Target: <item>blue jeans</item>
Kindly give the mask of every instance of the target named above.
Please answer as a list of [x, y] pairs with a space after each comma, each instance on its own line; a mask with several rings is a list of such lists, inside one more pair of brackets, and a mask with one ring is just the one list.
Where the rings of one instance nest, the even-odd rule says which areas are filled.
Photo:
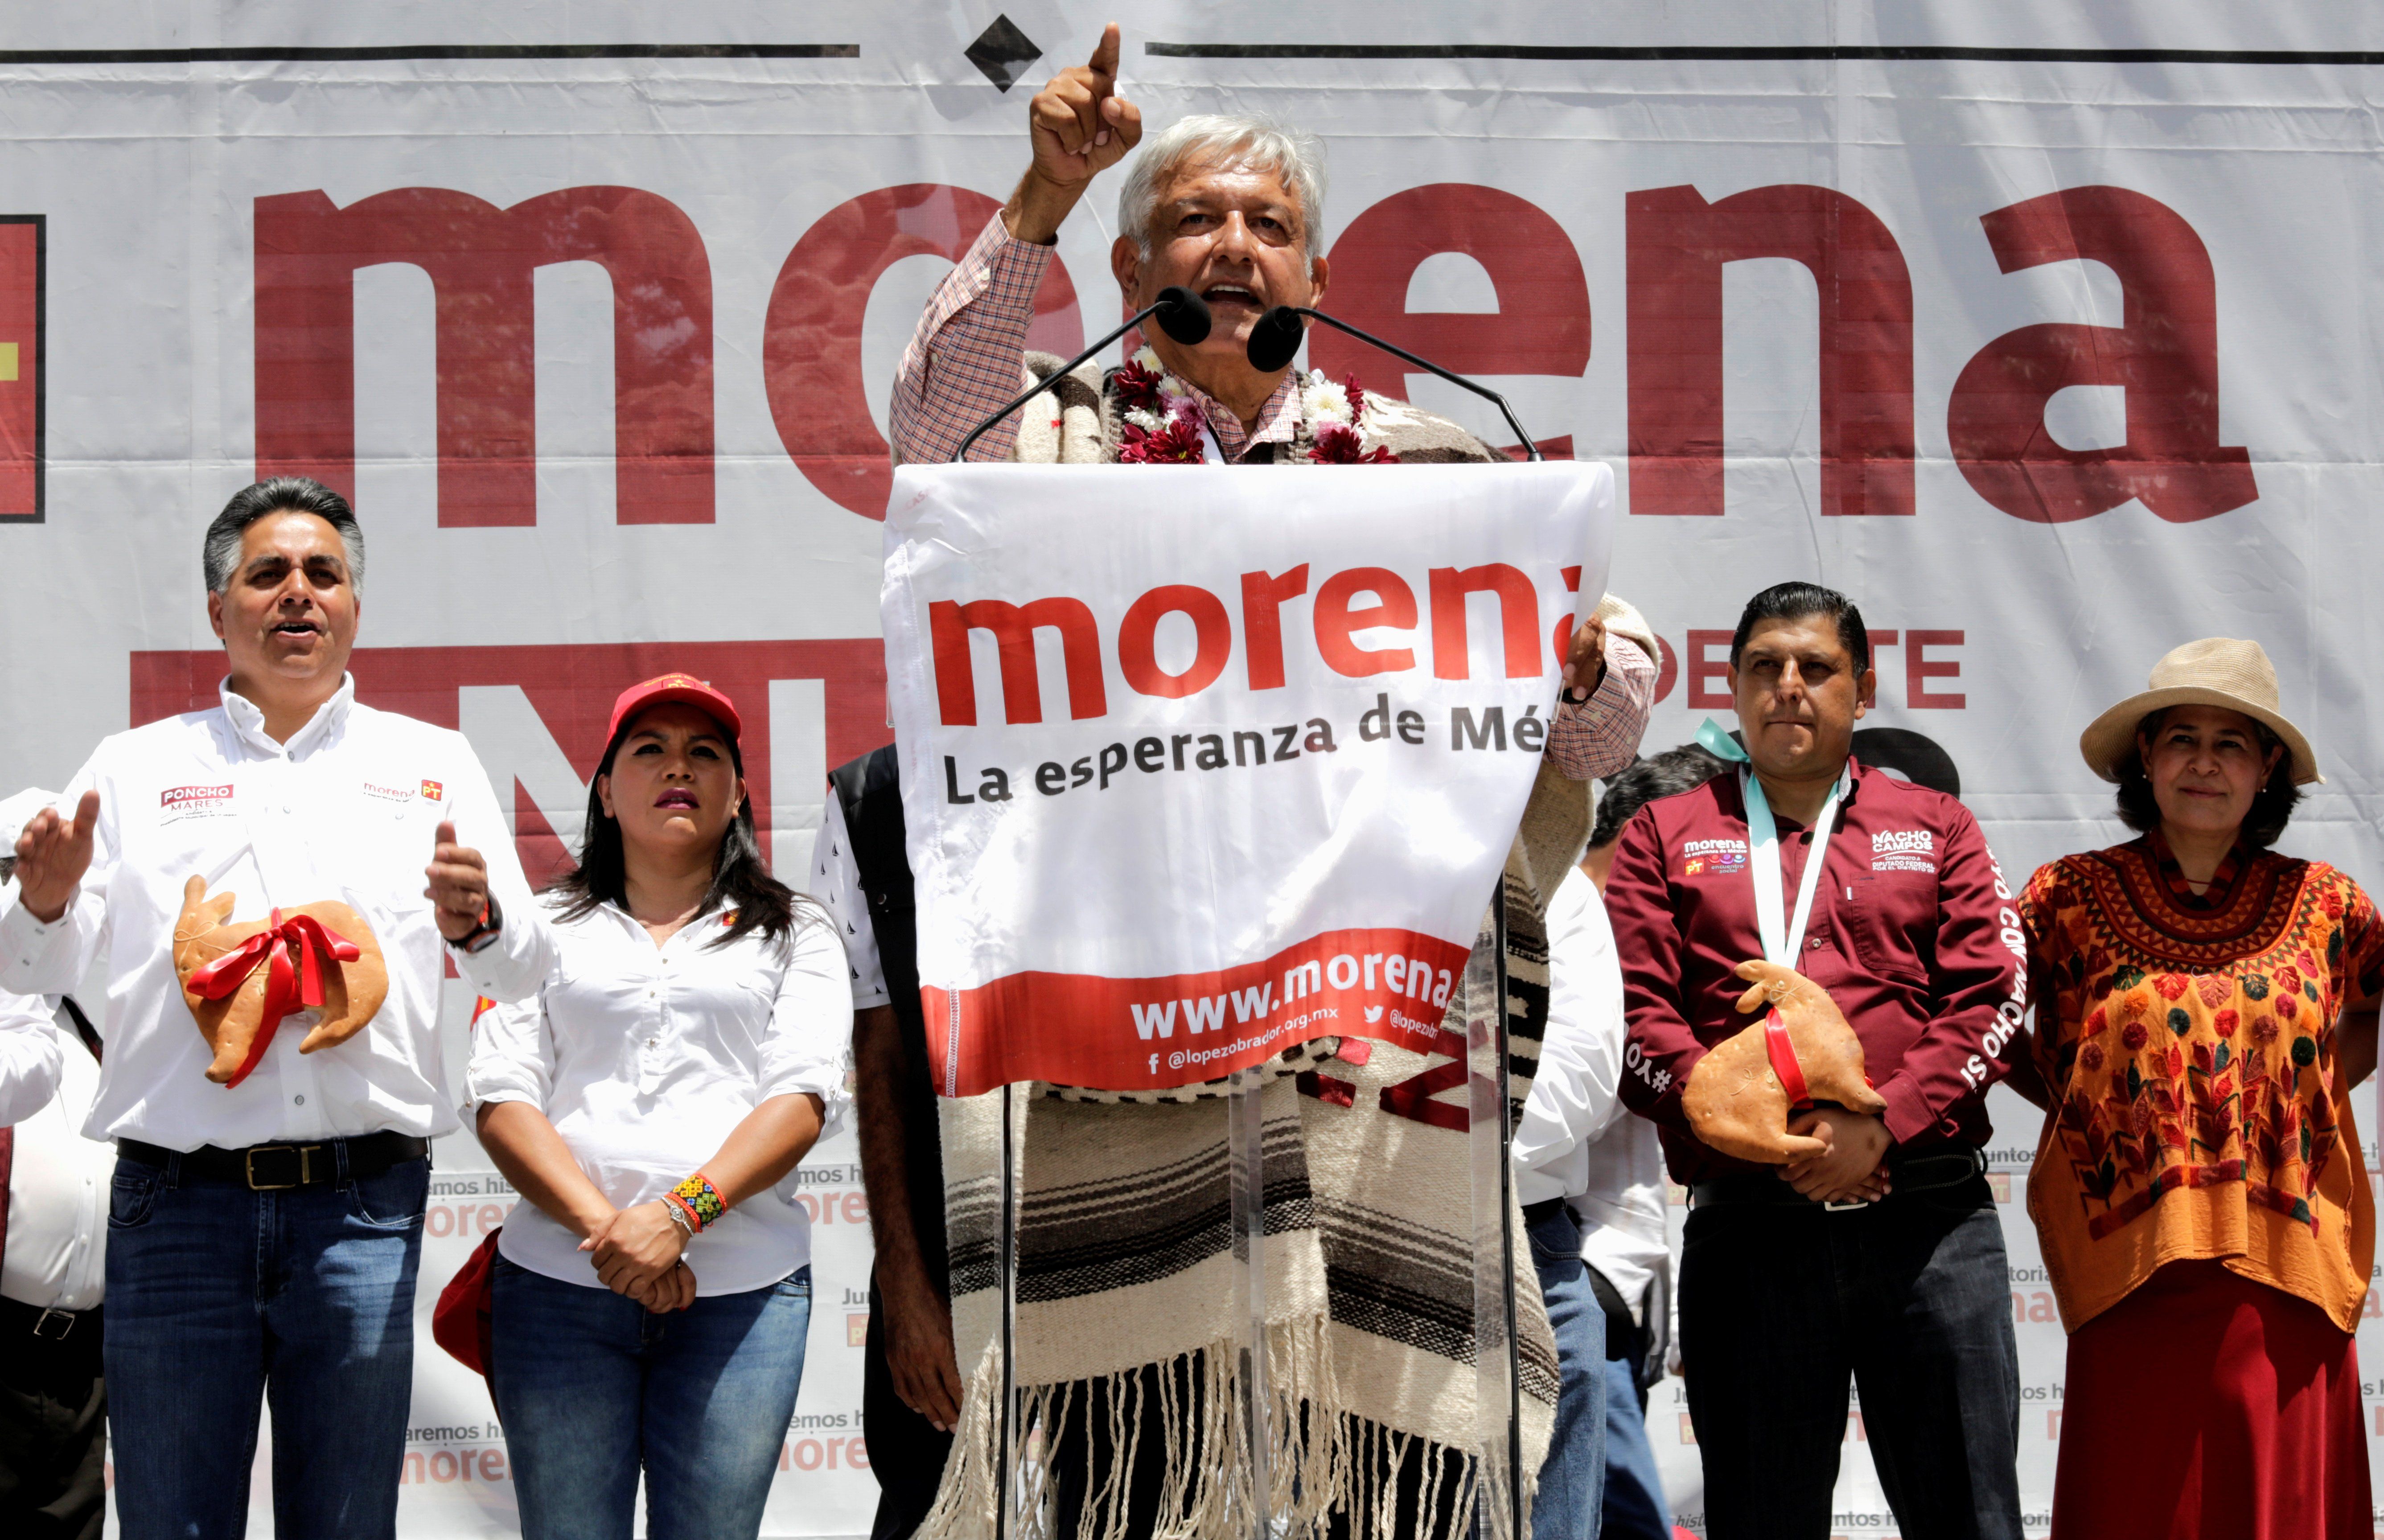
[[1645, 1408], [1638, 1392], [1634, 1360], [1627, 1357], [1608, 1359], [1605, 1363], [1606, 1435], [1602, 1514], [1604, 1534], [1611, 1540], [1671, 1540], [1672, 1529], [1662, 1484], [1647, 1433]]
[[525, 1540], [630, 1540], [639, 1469], [646, 1477], [650, 1540], [722, 1540], [756, 1535], [800, 1387], [811, 1306], [811, 1272], [807, 1265], [772, 1286], [700, 1298], [687, 1310], [659, 1316], [610, 1289], [558, 1281], [499, 1259], [493, 1283], [491, 1387], [513, 1465]]
[[1560, 1205], [1528, 1227], [1531, 1253], [1557, 1344], [1559, 1367], [1559, 1392], [1553, 1436], [1540, 1475], [1531, 1518], [1533, 1540], [1595, 1540], [1599, 1529], [1603, 1488], [1607, 1416], [1605, 1402], [1606, 1321], [1581, 1256], [1582, 1237], [1576, 1220]]
[[[114, 1170], [106, 1250], [105, 1361], [118, 1519], [123, 1540], [230, 1540], [245, 1533], [260, 1397], [272, 1411], [275, 1534], [309, 1540], [364, 1540], [392, 1535], [412, 1380], [415, 1291], [429, 1161], [417, 1158], [366, 1179], [265, 1193], [124, 1160]], [[344, 1173], [345, 1145], [332, 1146]]]

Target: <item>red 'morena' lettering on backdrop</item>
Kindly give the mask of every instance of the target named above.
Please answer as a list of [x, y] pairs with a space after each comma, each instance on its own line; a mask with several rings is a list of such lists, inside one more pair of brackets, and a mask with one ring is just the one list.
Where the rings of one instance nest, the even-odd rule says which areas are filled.
[[1751, 189], [1709, 205], [1691, 185], [1632, 192], [1625, 198], [1630, 506], [1633, 514], [1720, 515], [1723, 512], [1723, 263], [1763, 257], [1790, 257], [1810, 269], [1818, 290], [1819, 430], [1825, 515], [1910, 515], [1915, 513], [1912, 293], [1901, 249], [1884, 224], [1861, 203], [1831, 188], [1789, 184]]
[[713, 312], [708, 255], [694, 224], [666, 198], [626, 186], [565, 188], [502, 209], [471, 194], [437, 188], [404, 188], [372, 195], [341, 210], [318, 190], [255, 200], [256, 476], [308, 475], [353, 496], [354, 449], [353, 272], [382, 263], [410, 263], [428, 274], [435, 292], [439, 522], [443, 528], [536, 524], [533, 269], [558, 262], [591, 261], [606, 268], [613, 290], [617, 521], [626, 524], [712, 523], [714, 510]]
[[[1351, 222], [1331, 251], [1328, 311], [1460, 374], [1582, 376], [1591, 353], [1591, 306], [1584, 270], [1571, 238], [1544, 209], [1510, 192], [1472, 183], [1434, 183], [1400, 192], [1372, 205]], [[1483, 265], [1499, 299], [1496, 313], [1416, 313], [1407, 307], [1411, 279], [1426, 258], [1447, 252], [1462, 253]], [[1335, 381], [1353, 372], [1384, 395], [1401, 395], [1408, 365], [1347, 335], [1319, 325], [1308, 333], [1310, 363]], [[1543, 453], [1571, 455], [1569, 436], [1542, 442]]]
[[[789, 253], [777, 276], [766, 310], [763, 345], [765, 389], [780, 440], [801, 471], [816, 489], [851, 512], [882, 521], [892, 485], [888, 444], [871, 418], [862, 355], [862, 338], [869, 295], [887, 268], [909, 255], [930, 255], [958, 262], [1000, 205], [997, 200], [972, 190], [935, 183], [914, 183], [875, 191], [842, 204], [812, 225]], [[1053, 257], [1037, 292], [1026, 345], [1072, 357], [1084, 345], [1076, 296], [1062, 262]]]
[[[875, 638], [852, 640], [666, 642], [574, 645], [357, 648], [349, 660], [360, 702], [453, 729], [459, 726], [459, 689], [476, 686], [518, 686], [583, 783], [598, 773], [612, 704], [627, 685], [671, 671], [709, 680], [734, 700], [745, 725], [739, 749], [765, 860], [771, 851], [772, 765], [771, 681], [817, 679], [824, 683], [826, 764], [831, 769], [891, 739], [887, 725], [883, 644]], [[198, 652], [135, 652], [130, 654], [130, 721], [135, 725], [217, 705], [224, 668], [221, 650]], [[515, 802], [516, 845], [534, 882], [572, 859], [525, 791], [498, 778], [495, 791]], [[812, 801], [816, 789], [806, 787], [801, 796], [780, 796], [780, 801]]]
[[923, 986], [922, 998], [940, 1095], [967, 1097], [1013, 1082], [1036, 1079], [1109, 1090], [1161, 1089], [1214, 1080], [1326, 1035], [1373, 1038], [1424, 1053], [1435, 1050], [1441, 1021], [1468, 954], [1464, 946], [1404, 929], [1350, 929], [1321, 933], [1260, 961], [1208, 973], [1130, 979], [1026, 970], [957, 991]]
[[[2051, 524], [2084, 518], [2135, 499], [2165, 521], [2190, 523], [2250, 503], [2259, 495], [2246, 449], [2219, 444], [2216, 279], [2205, 247], [2191, 225], [2171, 208], [2142, 193], [2109, 186], [2086, 186], [2047, 194], [1985, 214], [1980, 222], [2004, 274], [2060, 261], [2100, 260], [2118, 277], [2123, 297], [2121, 327], [2048, 322], [2017, 329], [1991, 342], [1966, 365], [1954, 388], [1946, 418], [1953, 454], [1971, 487], [1989, 503], [2015, 517]], [[2044, 406], [2059, 390], [2076, 385], [2125, 387], [2126, 441], [2117, 448], [2070, 450], [2053, 441], [2043, 424]]]

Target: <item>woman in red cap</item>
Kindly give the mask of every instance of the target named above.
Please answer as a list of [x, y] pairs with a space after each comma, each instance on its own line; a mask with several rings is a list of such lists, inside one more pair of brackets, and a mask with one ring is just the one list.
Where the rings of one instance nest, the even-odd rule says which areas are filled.
[[800, 1382], [811, 1301], [808, 1225], [790, 1177], [845, 1099], [851, 1010], [844, 952], [831, 924], [767, 872], [741, 775], [739, 714], [726, 696], [685, 675], [665, 675], [622, 693], [590, 795], [579, 867], [542, 895], [553, 963], [535, 996], [481, 1013], [468, 1079], [483, 1147], [525, 1198], [501, 1232], [492, 1285], [490, 1387], [508, 1438], [525, 1537], [628, 1539], [641, 1469], [652, 1540], [756, 1534]]

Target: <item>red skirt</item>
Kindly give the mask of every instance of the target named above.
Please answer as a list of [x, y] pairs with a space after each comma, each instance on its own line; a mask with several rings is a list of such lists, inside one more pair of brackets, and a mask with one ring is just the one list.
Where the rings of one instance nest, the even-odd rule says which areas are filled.
[[2069, 1337], [2052, 1532], [2057, 1540], [2366, 1540], [2375, 1534], [2355, 1341], [2310, 1302], [2242, 1278], [2214, 1261], [2171, 1263]]

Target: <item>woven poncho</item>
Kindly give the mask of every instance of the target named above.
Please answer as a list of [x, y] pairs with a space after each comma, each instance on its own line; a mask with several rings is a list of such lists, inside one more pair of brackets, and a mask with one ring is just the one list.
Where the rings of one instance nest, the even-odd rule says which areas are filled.
[[[1501, 1255], [1497, 1217], [1476, 1203], [1465, 1043], [1488, 1043], [1496, 1000], [1487, 912], [1460, 992], [1452, 995], [1439, 1050], [1428, 1055], [1370, 1040], [1324, 1038], [1286, 1053], [1262, 1092], [1266, 1322], [1273, 1512], [1292, 1514], [1292, 1534], [1452, 1535], [1471, 1529], [1484, 1423], [1504, 1424], [1503, 1405], [1479, 1389], [1505, 1383], [1504, 1341], [1476, 1329], [1476, 1292], [1496, 1289]], [[1249, 1534], [1246, 1462], [1221, 1457], [1244, 1441], [1240, 1348], [1249, 1335], [1232, 1210], [1226, 1111], [1215, 1087], [1127, 1098], [1037, 1085], [1018, 1090], [1017, 1456], [1024, 1484], [1023, 1536], [1053, 1533], [1052, 1470], [1040, 1455], [1062, 1428], [1105, 1427], [1111, 1443], [1127, 1446], [1153, 1397], [1166, 1455], [1158, 1537]], [[955, 1342], [968, 1389], [962, 1424], [922, 1540], [972, 1540], [993, 1534], [1000, 1360], [1000, 1093], [941, 1102]], [[1544, 764], [1505, 870], [1511, 1120], [1521, 1114], [1545, 1030], [1549, 982], [1545, 910], [1587, 836], [1587, 789]], [[1116, 459], [1116, 413], [1089, 366], [1024, 408], [1014, 458], [1036, 463], [1102, 463]], [[1547, 1447], [1558, 1391], [1557, 1351], [1517, 1217], [1514, 1279], [1521, 1367], [1521, 1464], [1528, 1491]], [[1385, 401], [1368, 416], [1401, 459], [1496, 461], [1499, 457], [1453, 423]], [[1063, 1540], [1138, 1540], [1123, 1487], [1130, 1459], [1106, 1461]], [[1653, 655], [1656, 644], [1634, 610], [1608, 599], [1600, 614]], [[1029, 354], [1027, 368], [1049, 379], [1059, 360]], [[1504, 1497], [1489, 1505], [1496, 1534], [1505, 1534]]]

